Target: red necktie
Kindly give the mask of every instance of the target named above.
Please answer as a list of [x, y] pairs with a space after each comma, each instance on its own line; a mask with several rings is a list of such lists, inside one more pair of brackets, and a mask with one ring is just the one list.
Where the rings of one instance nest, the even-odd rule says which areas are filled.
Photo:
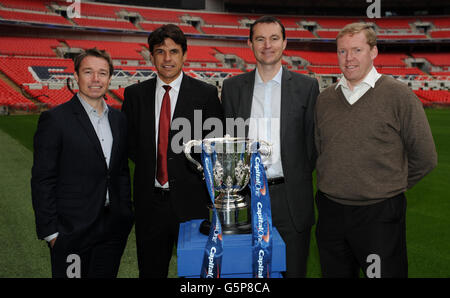
[[171, 113], [170, 103], [170, 99], [169, 90], [172, 88], [168, 85], [164, 85], [163, 87], [166, 91], [164, 95], [160, 112], [159, 125], [158, 141], [157, 164], [157, 180], [160, 184], [162, 186], [167, 183], [168, 179], [167, 161], [168, 139], [169, 134]]

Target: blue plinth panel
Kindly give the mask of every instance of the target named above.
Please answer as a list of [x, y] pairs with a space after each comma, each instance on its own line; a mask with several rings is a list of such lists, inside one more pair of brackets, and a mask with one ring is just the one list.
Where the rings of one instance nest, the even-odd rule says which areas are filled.
[[[178, 276], [196, 278], [200, 277], [201, 269], [207, 236], [200, 233], [199, 229], [200, 225], [203, 220], [194, 220], [180, 224], [177, 251]], [[235, 235], [223, 235], [223, 239], [224, 251], [222, 259], [222, 264], [221, 277], [238, 278], [236, 277], [252, 278], [252, 251], [251, 234], [237, 234]], [[272, 266], [272, 270], [271, 277], [282, 277], [280, 273], [286, 270], [285, 257], [285, 245], [281, 237], [275, 227], [273, 227]]]

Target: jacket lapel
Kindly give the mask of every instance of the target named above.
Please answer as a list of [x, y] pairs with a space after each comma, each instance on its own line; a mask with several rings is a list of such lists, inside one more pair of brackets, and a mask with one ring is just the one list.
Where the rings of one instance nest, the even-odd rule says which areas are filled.
[[[241, 93], [240, 96], [239, 108], [238, 110], [237, 117], [243, 118], [245, 120], [250, 118], [251, 114], [251, 110], [253, 97], [253, 93], [255, 78], [255, 73], [256, 69], [251, 72], [243, 76], [242, 85], [239, 89]], [[249, 126], [247, 124], [245, 127], [245, 136], [248, 137]]]
[[[157, 79], [155, 77], [147, 81], [149, 86], [145, 88], [146, 92], [140, 96], [144, 97], [142, 99], [142, 105], [148, 116], [146, 121], [149, 128], [144, 130], [148, 133], [148, 138], [150, 141], [150, 148], [152, 148], [154, 153], [157, 150], [155, 138], [156, 129], [155, 124], [155, 104], [156, 83]], [[154, 159], [156, 164], [156, 153]]]
[[[74, 114], [83, 130], [84, 131], [95, 148], [100, 157], [104, 160], [103, 152], [99, 141], [93, 126], [92, 125], [88, 115], [83, 107], [80, 102], [76, 94], [71, 100], [72, 107]], [[106, 160], [105, 163], [106, 166]]]
[[175, 119], [181, 117], [185, 117], [185, 111], [187, 111], [192, 104], [190, 101], [192, 94], [195, 94], [195, 90], [191, 90], [189, 82], [190, 79], [184, 72], [177, 99], [177, 101], [172, 119]]
[[283, 67], [282, 79], [281, 88], [281, 98], [280, 121], [280, 149], [282, 153], [282, 146], [285, 142], [284, 143], [285, 130], [288, 129], [288, 125], [289, 121], [288, 117], [290, 108], [294, 104], [293, 100], [294, 98], [290, 95], [291, 85], [291, 80], [292, 76], [290, 72]]
[[112, 134], [113, 140], [111, 151], [111, 154], [109, 168], [113, 168], [113, 163], [115, 162], [118, 150], [118, 146], [120, 138], [120, 129], [116, 111], [109, 107], [108, 118]]

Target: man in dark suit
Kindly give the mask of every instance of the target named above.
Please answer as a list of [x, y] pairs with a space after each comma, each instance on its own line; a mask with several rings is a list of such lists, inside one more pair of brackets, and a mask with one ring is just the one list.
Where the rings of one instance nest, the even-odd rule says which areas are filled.
[[[134, 188], [134, 201], [136, 213], [136, 236], [139, 273], [140, 277], [167, 277], [169, 264], [172, 254], [173, 246], [177, 243], [179, 223], [196, 218], [208, 218], [207, 204], [209, 199], [205, 183], [199, 174], [182, 153], [182, 141], [187, 142], [192, 138], [201, 139], [211, 132], [205, 130], [194, 132], [195, 124], [211, 117], [222, 119], [222, 111], [216, 87], [192, 78], [182, 72], [182, 67], [187, 55], [187, 43], [184, 34], [177, 26], [169, 24], [162, 26], [151, 33], [148, 39], [152, 62], [157, 71], [157, 77], [125, 88], [124, 95], [125, 99], [122, 109], [127, 116], [129, 131], [129, 156], [135, 163]], [[185, 119], [184, 123], [192, 127], [184, 127], [180, 132], [173, 126], [179, 119]], [[189, 132], [185, 139], [178, 138], [178, 134]]]
[[133, 221], [133, 215], [131, 207], [131, 194], [126, 142], [127, 136], [125, 116], [119, 111], [107, 106], [103, 99], [109, 85], [113, 71], [112, 60], [106, 52], [95, 49], [88, 49], [75, 58], [75, 77], [80, 91], [68, 102], [41, 114], [34, 140], [34, 159], [31, 182], [33, 207], [35, 212], [38, 239], [47, 239], [51, 254], [52, 277], [116, 277], [120, 262]]
[[[319, 92], [317, 80], [288, 71], [281, 66], [282, 53], [286, 46], [285, 30], [281, 22], [276, 18], [265, 16], [255, 21], [251, 27], [248, 43], [257, 61], [256, 70], [224, 80], [222, 94], [222, 102], [227, 123], [227, 133], [272, 142], [273, 152], [271, 158], [263, 159], [268, 180], [273, 222], [286, 244], [286, 277], [304, 277], [306, 273], [306, 264], [309, 248], [311, 227], [314, 223], [314, 217], [312, 177], [316, 156], [313, 139], [314, 134], [313, 115], [315, 101]], [[228, 118], [250, 120], [245, 127], [231, 127]]]

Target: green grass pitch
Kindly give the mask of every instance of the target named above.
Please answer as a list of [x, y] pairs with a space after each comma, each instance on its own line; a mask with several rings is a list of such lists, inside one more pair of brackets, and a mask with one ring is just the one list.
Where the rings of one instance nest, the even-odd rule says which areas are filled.
[[[33, 137], [38, 119], [37, 115], [25, 116], [0, 116], [0, 277], [51, 277], [49, 252], [45, 243], [37, 239], [35, 231], [34, 216], [31, 203], [30, 185]], [[427, 109], [426, 111], [432, 130], [438, 153], [438, 165], [436, 169], [406, 194], [408, 199], [407, 216], [407, 240], [410, 277], [450, 277], [450, 113], [450, 109]], [[130, 235], [120, 268], [119, 277], [138, 277], [134, 229]], [[319, 257], [313, 227], [307, 277], [320, 277]], [[169, 277], [176, 277], [176, 253], [174, 248], [174, 256], [171, 263]]]

